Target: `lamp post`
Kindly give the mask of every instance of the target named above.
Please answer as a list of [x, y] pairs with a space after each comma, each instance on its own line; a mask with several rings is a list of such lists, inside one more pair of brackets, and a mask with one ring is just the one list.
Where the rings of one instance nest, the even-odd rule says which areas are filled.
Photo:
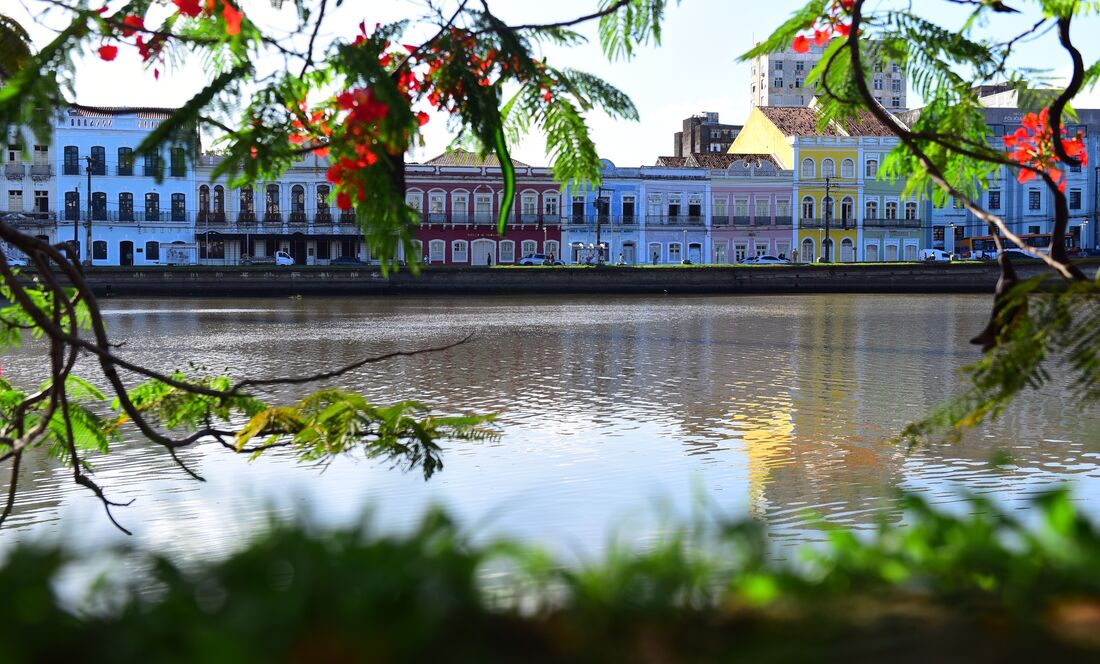
[[[949, 223], [950, 235], [950, 247], [947, 252], [953, 255], [955, 246], [954, 244], [955, 240], [955, 231], [956, 225], [953, 221]], [[948, 246], [946, 240], [945, 242], [945, 248], [949, 247]]]
[[832, 212], [832, 200], [830, 194], [831, 181], [829, 177], [825, 177], [825, 181], [826, 189], [824, 201], [824, 236], [822, 258], [822, 262], [831, 262], [830, 220]]
[[[1087, 229], [1090, 222], [1087, 218], [1082, 221], [1081, 226], [1081, 230], [1080, 234], [1081, 246], [1087, 239]], [[1078, 250], [1085, 248], [1086, 247], [1080, 246], [1079, 245]]]
[[86, 236], [85, 258], [83, 264], [87, 266], [92, 265], [92, 191], [91, 182], [93, 159], [90, 155], [85, 157], [87, 176], [87, 203]]

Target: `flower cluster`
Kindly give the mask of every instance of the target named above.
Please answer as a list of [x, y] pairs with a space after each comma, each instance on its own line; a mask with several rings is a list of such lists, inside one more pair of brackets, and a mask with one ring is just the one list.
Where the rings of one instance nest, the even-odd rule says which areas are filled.
[[851, 27], [848, 17], [854, 7], [854, 0], [834, 0], [830, 6], [828, 15], [804, 26], [805, 30], [814, 30], [811, 36], [800, 34], [793, 39], [792, 46], [793, 50], [798, 53], [805, 53], [809, 50], [811, 42], [817, 46], [822, 46], [835, 36], [848, 37]]
[[[157, 61], [169, 36], [163, 33], [154, 33], [147, 29], [141, 16], [131, 14], [123, 16], [119, 19], [117, 15], [111, 21], [117, 25], [117, 36], [113, 32], [111, 36], [120, 41], [134, 36], [133, 44], [144, 62]], [[178, 14], [189, 18], [214, 17], [220, 8], [220, 15], [225, 24], [226, 35], [234, 36], [240, 33], [243, 14], [228, 0], [170, 0], [177, 8]], [[105, 61], [112, 61], [117, 57], [119, 49], [115, 44], [104, 44], [98, 48], [98, 56]], [[159, 79], [159, 68], [154, 68], [154, 77]], [[108, 8], [104, 7], [96, 11], [102, 15]], [[150, 32], [152, 37], [147, 38]]]
[[[1017, 178], [1019, 183], [1025, 183], [1037, 177], [1035, 169], [1047, 173], [1057, 185], [1060, 191], [1064, 192], [1066, 184], [1062, 170], [1057, 167], [1060, 161], [1054, 151], [1053, 131], [1048, 121], [1049, 109], [1045, 108], [1038, 113], [1028, 113], [1022, 120], [1022, 126], [1013, 133], [1003, 136], [1003, 141], [1011, 159], [1019, 164], [1032, 167], [1020, 169]], [[1069, 138], [1064, 123], [1061, 127], [1062, 145], [1067, 156], [1079, 160], [1081, 166], [1087, 166], [1088, 157], [1081, 131], [1075, 137]]]

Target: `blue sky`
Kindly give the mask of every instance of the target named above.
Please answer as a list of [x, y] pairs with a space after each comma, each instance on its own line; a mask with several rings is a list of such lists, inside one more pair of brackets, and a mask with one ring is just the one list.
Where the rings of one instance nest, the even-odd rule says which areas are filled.
[[[640, 123], [617, 122], [601, 116], [592, 116], [589, 122], [601, 154], [620, 165], [652, 164], [658, 155], [671, 153], [672, 135], [683, 118], [700, 111], [718, 111], [723, 122], [743, 122], [748, 114], [748, 65], [736, 62], [737, 56], [767, 34], [801, 4], [795, 0], [774, 0], [763, 3], [746, 0], [685, 0], [668, 8], [661, 47], [643, 48], [632, 61], [609, 63], [597, 47], [593, 27], [581, 30], [592, 37], [591, 44], [571, 49], [549, 49], [545, 54], [555, 63], [584, 69], [604, 77], [630, 95], [642, 114]], [[117, 61], [106, 64], [93, 57], [85, 60], [75, 83], [78, 101], [94, 105], [179, 105], [200, 88], [203, 80], [202, 62], [190, 61], [162, 73], [159, 81], [143, 69], [132, 48], [123, 48]], [[326, 37], [351, 36], [360, 19], [370, 24], [423, 14], [426, 6], [423, 0], [346, 1]], [[596, 0], [557, 0], [551, 3], [532, 0], [496, 0], [490, 4], [506, 21], [535, 22], [559, 20], [592, 12]], [[0, 0], [2, 11], [22, 20], [38, 43], [45, 43], [61, 22], [61, 16], [42, 11], [44, 4], [38, 0]], [[1019, 49], [1021, 61], [1062, 74], [1070, 69], [1052, 33]], [[277, 32], [293, 27], [293, 11], [289, 4], [280, 12], [272, 9], [270, 0], [243, 0], [243, 8], [251, 18]], [[424, 159], [444, 150], [451, 138], [443, 118], [438, 116], [426, 128], [426, 147], [416, 155]], [[1074, 31], [1087, 62], [1100, 57], [1100, 44], [1084, 36], [1100, 29], [1100, 17], [1081, 20]], [[915, 0], [935, 20], [957, 19], [962, 13], [943, 0]], [[516, 147], [514, 156], [529, 163], [545, 164], [542, 142], [536, 136]], [[1100, 107], [1100, 95], [1088, 94], [1077, 107]], [[1032, 4], [1018, 0], [1009, 3], [1025, 9]], [[881, 0], [871, 6], [894, 4], [892, 0]], [[1011, 19], [1014, 28], [1025, 21]], [[277, 60], [265, 64], [280, 67]]]

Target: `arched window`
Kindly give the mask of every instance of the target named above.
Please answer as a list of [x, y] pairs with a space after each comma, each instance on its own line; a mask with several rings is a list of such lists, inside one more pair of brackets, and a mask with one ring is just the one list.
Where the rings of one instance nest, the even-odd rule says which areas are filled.
[[885, 219], [890, 220], [896, 220], [898, 213], [898, 203], [895, 201], [888, 201], [885, 205]]
[[821, 177], [835, 177], [836, 173], [835, 168], [835, 162], [831, 159], [827, 158], [822, 161], [822, 169]]
[[186, 221], [186, 209], [185, 194], [181, 193], [173, 193], [171, 196], [171, 220], [174, 222], [182, 222]]
[[845, 225], [853, 219], [854, 215], [854, 200], [850, 197], [846, 196], [841, 200], [840, 217], [845, 224]]
[[533, 240], [524, 240], [521, 245], [521, 256], [524, 257], [530, 256], [537, 253], [537, 241]]
[[79, 154], [77, 146], [65, 146], [63, 152], [64, 156], [63, 173], [66, 175], [79, 175]]
[[94, 192], [92, 195], [92, 199], [91, 203], [92, 207], [92, 220], [107, 220], [107, 197], [105, 192]]
[[145, 245], [145, 262], [159, 261], [159, 253], [160, 243], [157, 241], [147, 241]]
[[172, 177], [184, 177], [186, 174], [186, 150], [183, 148], [172, 148], [170, 151], [170, 173]]
[[815, 164], [813, 158], [806, 158], [802, 160], [801, 169], [801, 178], [815, 178]]
[[878, 220], [878, 205], [877, 201], [867, 201], [865, 204], [865, 214], [864, 216], [865, 220]]
[[515, 242], [511, 240], [502, 240], [499, 244], [499, 263], [511, 263], [515, 261]]
[[904, 220], [917, 220], [917, 205], [915, 201], [909, 201], [905, 203], [904, 210]]
[[145, 195], [145, 222], [152, 222], [159, 221], [160, 216], [159, 205], [159, 193], [151, 192]]
[[133, 150], [128, 147], [120, 147], [117, 151], [118, 156], [117, 175], [122, 176], [133, 176]]
[[855, 162], [851, 159], [844, 159], [841, 164], [841, 176], [844, 178], [855, 178]]
[[847, 263], [854, 262], [855, 258], [854, 243], [850, 238], [843, 238], [841, 242], [841, 246], [840, 261]]
[[445, 261], [445, 252], [446, 244], [444, 240], [431, 240], [429, 243], [429, 261], [433, 263], [441, 262]]
[[544, 251], [550, 260], [560, 260], [561, 256], [558, 241], [554, 240], [547, 240], [544, 244]]
[[131, 222], [134, 221], [133, 194], [129, 192], [121, 192], [119, 195], [119, 220]]
[[865, 172], [865, 176], [868, 178], [873, 178], [877, 176], [878, 163], [878, 159], [869, 159], [866, 161]]
[[106, 169], [105, 148], [102, 146], [92, 146], [90, 150], [90, 161], [89, 165], [92, 175], [106, 175]]
[[468, 262], [468, 243], [464, 240], [453, 240], [451, 246], [451, 261], [457, 263], [463, 263]]
[[316, 193], [316, 197], [317, 221], [322, 222], [327, 222], [331, 221], [331, 211], [329, 206], [330, 186], [323, 184], [317, 186]]
[[815, 245], [813, 239], [805, 238], [801, 245], [801, 252], [799, 258], [801, 262], [813, 263], [815, 259]]
[[210, 188], [206, 185], [201, 185], [199, 189], [199, 207], [197, 221], [202, 222], [207, 220], [210, 212]]
[[239, 221], [255, 221], [254, 198], [254, 193], [251, 185], [244, 185], [239, 191]]
[[266, 188], [265, 211], [265, 221], [281, 221], [280, 216], [280, 189], [278, 184], [269, 184]]
[[213, 190], [213, 214], [220, 219], [224, 219], [225, 209], [225, 201], [224, 188], [220, 185], [216, 185]]
[[300, 222], [305, 222], [305, 198], [304, 187], [300, 185], [293, 185], [291, 191], [291, 221]]
[[96, 260], [107, 260], [107, 242], [102, 240], [97, 240], [93, 242], [92, 249], [92, 258]]
[[810, 220], [814, 218], [814, 200], [811, 196], [806, 196], [802, 199], [801, 210], [801, 219], [806, 220]]

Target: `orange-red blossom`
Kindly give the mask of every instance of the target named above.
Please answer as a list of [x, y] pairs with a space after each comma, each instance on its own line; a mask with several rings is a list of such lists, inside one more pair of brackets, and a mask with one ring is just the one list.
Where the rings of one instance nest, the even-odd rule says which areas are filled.
[[[1066, 184], [1062, 170], [1058, 166], [1060, 160], [1054, 151], [1052, 128], [1048, 122], [1049, 108], [1044, 108], [1038, 113], [1028, 113], [1022, 120], [1022, 126], [1013, 133], [1003, 136], [1003, 141], [1013, 161], [1032, 168], [1021, 168], [1017, 176], [1018, 183], [1025, 183], [1037, 177], [1036, 170], [1046, 172], [1058, 186], [1059, 190], [1064, 192]], [[1079, 160], [1081, 166], [1088, 166], [1088, 157], [1081, 131], [1073, 138], [1068, 137], [1064, 124], [1060, 126], [1063, 147], [1067, 156]]]

